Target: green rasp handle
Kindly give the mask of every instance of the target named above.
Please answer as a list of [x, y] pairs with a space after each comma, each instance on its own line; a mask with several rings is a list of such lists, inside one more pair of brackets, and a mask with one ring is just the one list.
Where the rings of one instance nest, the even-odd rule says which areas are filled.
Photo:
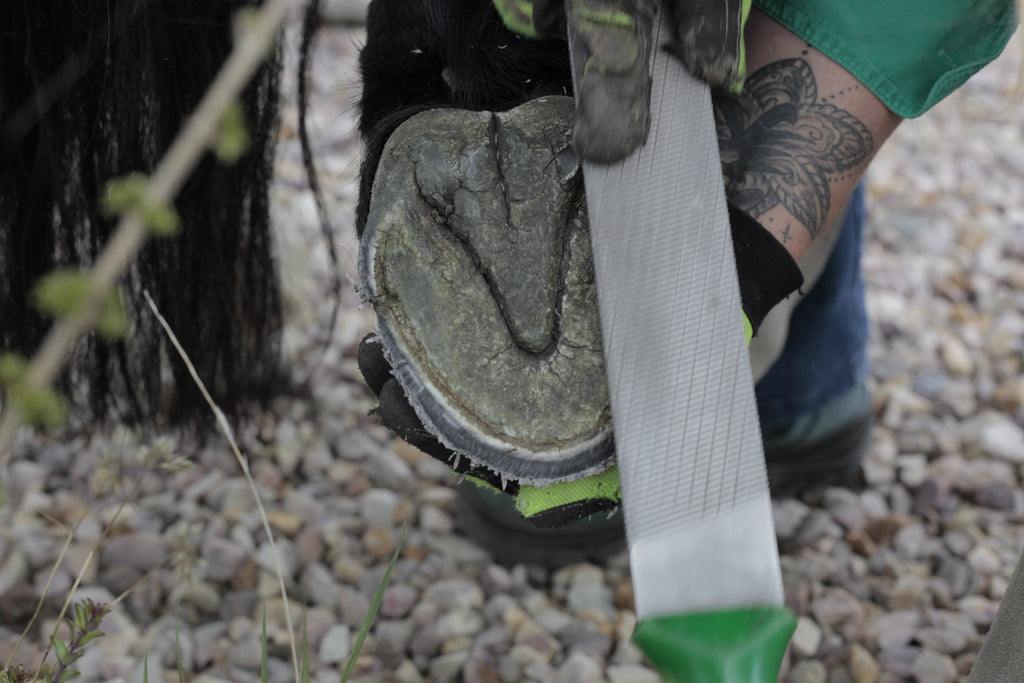
[[668, 683], [776, 683], [783, 656], [796, 626], [796, 617], [787, 607], [753, 607], [647, 618], [638, 624], [632, 638]]

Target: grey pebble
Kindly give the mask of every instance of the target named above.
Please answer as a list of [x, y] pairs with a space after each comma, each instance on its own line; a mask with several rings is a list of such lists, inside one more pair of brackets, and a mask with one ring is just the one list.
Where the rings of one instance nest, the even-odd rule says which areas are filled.
[[514, 582], [511, 573], [505, 568], [496, 564], [490, 564], [477, 575], [477, 582], [484, 593], [488, 598], [495, 595], [509, 592], [513, 590]]
[[1015, 463], [1024, 463], [1024, 431], [1019, 426], [1003, 415], [998, 415], [991, 423], [981, 427], [978, 436], [978, 445], [985, 454]]
[[448, 534], [452, 533], [454, 527], [454, 523], [451, 515], [436, 505], [426, 504], [421, 507], [419, 511], [419, 523], [422, 530], [429, 533], [438, 534]]
[[952, 683], [957, 680], [958, 672], [953, 659], [947, 655], [938, 653], [925, 649], [915, 658], [911, 667], [911, 671], [918, 681], [926, 681], [930, 683]]
[[335, 624], [327, 629], [321, 638], [318, 649], [318, 655], [321, 662], [331, 664], [346, 661], [351, 650], [351, 628], [346, 624]]
[[362, 516], [370, 526], [389, 528], [395, 525], [394, 513], [402, 499], [394, 491], [383, 488], [374, 488], [365, 492], [360, 499], [360, 512]]
[[491, 559], [487, 552], [469, 540], [455, 535], [430, 536], [426, 541], [426, 545], [432, 550], [458, 564], [467, 563], [490, 563]]
[[781, 539], [790, 539], [794, 537], [810, 512], [810, 508], [800, 500], [793, 498], [789, 498], [773, 502], [773, 510], [774, 522], [777, 536]]
[[219, 640], [227, 634], [227, 623], [223, 621], [211, 621], [198, 626], [192, 631], [195, 644], [194, 659], [197, 669], [203, 669], [209, 666], [217, 656], [222, 646]]
[[573, 622], [573, 617], [567, 613], [553, 607], [547, 607], [535, 613], [534, 617], [537, 623], [549, 632], [556, 635], [570, 626]]
[[929, 536], [923, 525], [918, 523], [913, 523], [902, 527], [897, 531], [893, 537], [893, 546], [903, 559], [910, 560], [918, 559], [924, 554]]
[[826, 628], [833, 629], [846, 620], [851, 618], [860, 619], [863, 614], [863, 609], [857, 598], [843, 588], [827, 588], [822, 596], [811, 602], [810, 609], [817, 622]]
[[400, 490], [414, 479], [414, 475], [412, 469], [402, 458], [389, 449], [379, 449], [368, 462], [371, 479], [381, 486], [394, 490]]
[[279, 566], [281, 575], [288, 579], [294, 576], [297, 568], [297, 554], [291, 541], [285, 538], [276, 538], [274, 547], [268, 542], [263, 544], [257, 549], [254, 559], [257, 565], [263, 570], [276, 576]]
[[168, 553], [168, 543], [162, 536], [152, 533], [125, 533], [109, 539], [101, 546], [100, 556], [102, 565], [126, 567], [147, 571], [157, 566], [164, 560]]
[[836, 520], [845, 528], [850, 531], [855, 531], [863, 528], [867, 520], [867, 515], [863, 508], [862, 498], [851, 490], [831, 487], [824, 491], [823, 503], [826, 508]]
[[534, 652], [544, 661], [550, 662], [560, 650], [560, 642], [546, 629], [532, 620], [527, 619], [517, 628], [514, 637], [514, 645], [525, 646]]
[[909, 644], [913, 637], [916, 629], [920, 622], [920, 618], [916, 610], [900, 610], [880, 614], [869, 625], [868, 630], [872, 635], [878, 649], [883, 650], [892, 649]]
[[592, 609], [603, 613], [609, 621], [614, 619], [615, 613], [613, 602], [613, 593], [611, 588], [602, 582], [574, 582], [570, 587], [567, 596], [567, 605], [571, 613], [578, 614], [585, 610]]
[[231, 665], [250, 671], [258, 671], [261, 665], [262, 657], [262, 645], [259, 638], [251, 636], [232, 644], [228, 653], [228, 660]]
[[556, 670], [552, 683], [601, 683], [604, 678], [601, 664], [582, 652], [572, 652]]
[[912, 675], [914, 664], [922, 652], [922, 648], [911, 645], [905, 645], [879, 651], [876, 656], [878, 662], [884, 672], [905, 678]]
[[919, 628], [915, 633], [915, 638], [924, 646], [939, 653], [950, 655], [955, 655], [961, 652], [966, 648], [968, 641], [968, 636], [963, 632], [949, 628], [933, 627]]
[[979, 573], [984, 574], [992, 574], [1000, 570], [1003, 564], [997, 553], [993, 549], [989, 544], [979, 543], [967, 554], [967, 561], [970, 568]]
[[340, 588], [338, 603], [342, 622], [356, 628], [360, 627], [370, 604], [369, 600], [362, 592], [343, 584]]
[[899, 470], [899, 480], [906, 486], [910, 488], [917, 488], [925, 479], [927, 475], [927, 459], [925, 455], [921, 454], [908, 454], [898, 456], [897, 461], [897, 466]]
[[373, 652], [383, 658], [400, 659], [405, 653], [413, 634], [413, 626], [411, 622], [399, 619], [384, 619], [377, 622], [373, 630], [375, 647]]
[[17, 548], [13, 548], [6, 555], [0, 565], [0, 597], [11, 591], [14, 587], [24, 583], [29, 574], [29, 564], [21, 550]]
[[661, 680], [657, 673], [646, 667], [638, 664], [612, 664], [607, 667], [606, 672], [609, 683], [657, 683]]
[[1004, 482], [992, 482], [980, 486], [975, 493], [975, 501], [980, 505], [1002, 511], [1013, 511], [1017, 503], [1016, 495], [1017, 491], [1012, 487]]
[[380, 614], [386, 618], [398, 619], [406, 617], [415, 605], [419, 598], [419, 590], [407, 584], [397, 584], [390, 586], [385, 590], [380, 607]]
[[795, 655], [805, 658], [813, 657], [821, 644], [823, 635], [821, 628], [816, 622], [806, 616], [799, 616], [795, 630], [790, 643]]
[[249, 559], [249, 553], [233, 541], [225, 538], [215, 537], [209, 537], [203, 542], [201, 553], [205, 568], [205, 574], [208, 579], [214, 581], [227, 581], [236, 576]]
[[815, 660], [805, 660], [795, 664], [786, 680], [790, 683], [826, 683], [828, 675], [828, 671], [822, 662]]
[[335, 579], [334, 574], [323, 564], [316, 562], [305, 566], [300, 573], [298, 584], [307, 601], [317, 604], [335, 605], [339, 602], [341, 593], [341, 586]]
[[429, 664], [429, 680], [435, 683], [455, 683], [458, 679], [462, 669], [469, 657], [469, 651], [460, 651], [444, 655], [441, 655], [432, 659]]
[[485, 624], [482, 614], [478, 611], [467, 608], [457, 607], [446, 613], [439, 618], [433, 627], [442, 639], [458, 635], [473, 636], [482, 630]]
[[462, 608], [478, 608], [482, 606], [484, 601], [483, 591], [476, 583], [467, 579], [446, 579], [435, 583], [426, 588], [421, 600], [432, 602], [443, 609]]

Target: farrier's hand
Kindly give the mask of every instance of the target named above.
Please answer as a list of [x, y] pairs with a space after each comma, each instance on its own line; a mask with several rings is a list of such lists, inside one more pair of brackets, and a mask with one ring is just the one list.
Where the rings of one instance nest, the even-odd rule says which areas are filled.
[[[646, 142], [649, 126], [650, 72], [653, 27], [659, 0], [493, 0], [499, 12], [510, 30], [532, 38], [558, 38], [566, 36], [566, 27], [574, 37], [572, 60], [577, 93], [574, 145], [582, 158], [599, 163], [610, 163], [623, 159]], [[691, 72], [714, 87], [736, 90], [741, 86], [744, 74], [742, 29], [749, 9], [749, 0], [665, 0], [664, 8], [672, 28], [672, 40], [665, 48], [680, 59]]]

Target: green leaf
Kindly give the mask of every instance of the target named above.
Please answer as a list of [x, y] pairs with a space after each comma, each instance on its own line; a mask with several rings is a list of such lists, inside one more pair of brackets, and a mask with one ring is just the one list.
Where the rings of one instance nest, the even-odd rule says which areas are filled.
[[128, 319], [119, 296], [116, 292], [111, 292], [105, 302], [97, 324], [97, 332], [106, 339], [110, 340], [123, 337], [128, 327]]
[[139, 207], [140, 216], [147, 227], [152, 234], [159, 237], [168, 237], [176, 235], [180, 230], [180, 217], [172, 206], [154, 204]]
[[96, 631], [92, 631], [81, 636], [79, 640], [80, 646], [84, 646], [89, 642], [97, 638], [104, 636], [105, 634], [104, 632]]
[[213, 147], [214, 154], [225, 164], [233, 164], [247, 152], [251, 145], [251, 140], [247, 125], [245, 112], [240, 102], [236, 100], [227, 107], [219, 123], [217, 135]]
[[80, 675], [80, 672], [76, 670], [66, 670], [59, 675], [55, 683], [67, 683], [65, 682]]
[[179, 683], [184, 683], [181, 654], [180, 637], [180, 625], [179, 621], [180, 601], [180, 592], [179, 594], [179, 600], [176, 604], [175, 611], [175, 635], [176, 657]]
[[266, 625], [266, 619], [265, 606], [264, 604], [262, 623], [261, 654], [261, 683], [269, 683], [268, 654], [268, 649]]
[[110, 215], [117, 215], [137, 210], [139, 216], [151, 233], [157, 236], [174, 236], [180, 229], [180, 218], [172, 206], [151, 203], [145, 199], [149, 180], [148, 176], [133, 174], [108, 181], [106, 185], [101, 203], [104, 212]]
[[86, 630], [89, 618], [89, 614], [86, 605], [81, 603], [79, 603], [74, 605], [73, 625], [80, 631], [84, 631]]
[[143, 674], [142, 678], [144, 683], [148, 683], [148, 653], [144, 655], [144, 663]]
[[133, 174], [109, 180], [106, 184], [101, 201], [102, 210], [110, 215], [121, 214], [134, 209], [140, 205], [144, 197], [149, 180], [147, 176], [140, 174]]
[[53, 634], [50, 639], [56, 653], [59, 664], [68, 664], [68, 656], [69, 652], [67, 647], [60, 638]]
[[41, 389], [31, 389], [19, 384], [10, 388], [9, 392], [12, 403], [16, 408], [25, 422], [53, 430], [63, 424], [67, 414], [67, 407], [63, 398], [54, 390], [49, 388]]
[[27, 369], [28, 364], [25, 358], [19, 354], [13, 353], [4, 353], [0, 355], [0, 385], [11, 385], [21, 380]]
[[90, 286], [87, 274], [79, 270], [69, 269], [55, 271], [43, 276], [36, 284], [31, 293], [33, 304], [41, 311], [56, 317], [64, 316], [79, 310], [89, 295]]
[[364, 642], [370, 628], [381, 603], [388, 584], [402, 548], [407, 528], [407, 522], [403, 524], [401, 535], [389, 564], [380, 581], [358, 633], [341, 678], [341, 683], [346, 683], [354, 668]]
[[309, 652], [309, 644], [307, 632], [307, 621], [305, 613], [303, 619], [303, 625], [301, 637], [301, 675], [300, 677], [301, 683], [311, 683], [310, 663]]

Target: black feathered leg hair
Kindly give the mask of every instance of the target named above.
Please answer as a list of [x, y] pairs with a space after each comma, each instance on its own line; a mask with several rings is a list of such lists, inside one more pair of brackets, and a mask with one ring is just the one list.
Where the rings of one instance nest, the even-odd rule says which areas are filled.
[[360, 102], [359, 131], [364, 143], [356, 226], [361, 237], [368, 213], [373, 181], [381, 154], [388, 137], [403, 121], [428, 108], [451, 107], [472, 110], [504, 111], [544, 95], [573, 95], [568, 53], [564, 40], [537, 41], [523, 38], [507, 30], [490, 0], [373, 0], [368, 9], [366, 43], [360, 53], [359, 68], [363, 87]]
[[[52, 322], [30, 308], [27, 296], [38, 277], [55, 268], [92, 264], [117, 222], [98, 211], [98, 198], [107, 179], [132, 172], [151, 172], [231, 50], [231, 16], [240, 8], [259, 4], [254, 0], [114, 0], [102, 3], [71, 3], [60, 0], [10, 0], [0, 3], [0, 349], [32, 355]], [[267, 189], [271, 175], [276, 131], [279, 59], [275, 56], [262, 66], [242, 97], [252, 139], [252, 149], [234, 166], [223, 166], [207, 154], [175, 202], [184, 229], [177, 238], [152, 240], [123, 278], [122, 289], [133, 327], [127, 339], [115, 345], [89, 337], [78, 344], [62, 384], [76, 408], [138, 420], [166, 409], [172, 417], [194, 414], [199, 395], [142, 302], [141, 289], [148, 288], [219, 403], [228, 409], [268, 393], [276, 383], [281, 316], [269, 225]], [[175, 387], [171, 404], [162, 406], [161, 357], [170, 358]]]

